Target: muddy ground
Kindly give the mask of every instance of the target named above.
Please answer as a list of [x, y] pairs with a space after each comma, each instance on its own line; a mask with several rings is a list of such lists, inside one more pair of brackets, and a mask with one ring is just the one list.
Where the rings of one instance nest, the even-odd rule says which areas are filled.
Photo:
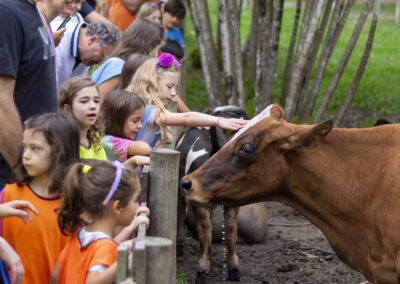
[[[366, 281], [362, 275], [349, 267], [338, 259], [320, 230], [311, 224], [295, 210], [276, 202], [265, 202], [268, 212], [269, 231], [264, 244], [249, 245], [245, 244], [236, 244], [237, 251], [240, 261], [241, 283], [261, 283], [265, 284], [298, 283], [360, 283]], [[209, 283], [220, 283], [231, 284], [239, 282], [226, 281], [227, 274], [224, 259], [225, 249], [221, 242], [212, 246], [210, 259], [213, 264], [209, 274]], [[194, 283], [199, 252], [199, 246], [196, 239], [188, 239], [183, 259], [177, 266], [179, 270], [185, 273], [188, 278], [188, 283]]]

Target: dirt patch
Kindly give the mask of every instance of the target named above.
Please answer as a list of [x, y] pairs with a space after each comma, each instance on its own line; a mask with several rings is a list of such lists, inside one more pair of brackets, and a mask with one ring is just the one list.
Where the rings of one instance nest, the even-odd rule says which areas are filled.
[[[266, 202], [269, 219], [269, 231], [264, 244], [251, 245], [247, 244], [237, 244], [237, 253], [240, 259], [241, 283], [261, 283], [265, 284], [286, 283], [360, 283], [365, 281], [364, 277], [339, 260], [332, 250], [329, 244], [319, 229], [314, 226], [303, 217], [295, 210], [276, 202]], [[239, 282], [224, 281], [227, 276], [225, 258], [225, 247], [220, 243], [212, 245], [210, 254], [211, 266], [209, 274], [209, 283], [222, 283], [231, 284]], [[176, 265], [189, 279], [188, 283], [194, 283], [199, 252], [198, 240], [192, 239], [185, 247], [184, 259]]]

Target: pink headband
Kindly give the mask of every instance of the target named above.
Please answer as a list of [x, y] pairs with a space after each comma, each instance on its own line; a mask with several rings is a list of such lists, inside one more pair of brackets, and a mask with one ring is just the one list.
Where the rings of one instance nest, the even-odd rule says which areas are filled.
[[118, 188], [119, 185], [121, 180], [123, 170], [125, 166], [120, 162], [117, 160], [116, 160], [111, 163], [116, 167], [116, 171], [114, 179], [112, 184], [106, 197], [103, 202], [103, 205], [107, 205]]
[[172, 55], [168, 53], [163, 53], [158, 59], [158, 63], [156, 68], [157, 70], [161, 67], [163, 68], [167, 68], [171, 66], [173, 64], [178, 68], [176, 69], [180, 70], [180, 66], [178, 61]]

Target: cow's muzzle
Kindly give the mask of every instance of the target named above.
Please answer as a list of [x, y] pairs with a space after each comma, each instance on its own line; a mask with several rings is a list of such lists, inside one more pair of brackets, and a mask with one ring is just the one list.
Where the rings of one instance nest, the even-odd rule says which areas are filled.
[[192, 187], [192, 183], [191, 181], [186, 179], [182, 179], [181, 183], [180, 184], [180, 188], [183, 195], [187, 195], [190, 191]]

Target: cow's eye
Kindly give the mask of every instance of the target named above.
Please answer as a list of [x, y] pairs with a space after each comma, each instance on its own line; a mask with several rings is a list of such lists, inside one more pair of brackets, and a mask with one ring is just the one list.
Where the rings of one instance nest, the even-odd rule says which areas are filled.
[[244, 144], [238, 151], [239, 156], [244, 157], [249, 157], [253, 156], [256, 152], [256, 147], [252, 144]]

